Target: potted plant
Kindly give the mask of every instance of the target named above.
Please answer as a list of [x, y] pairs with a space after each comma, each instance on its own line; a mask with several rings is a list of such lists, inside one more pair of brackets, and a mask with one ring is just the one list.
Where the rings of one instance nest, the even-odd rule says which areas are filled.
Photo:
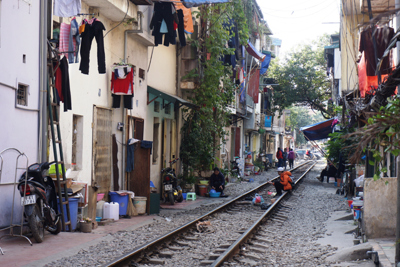
[[80, 221], [80, 231], [84, 233], [90, 233], [92, 230], [92, 222], [91, 218], [85, 217]]

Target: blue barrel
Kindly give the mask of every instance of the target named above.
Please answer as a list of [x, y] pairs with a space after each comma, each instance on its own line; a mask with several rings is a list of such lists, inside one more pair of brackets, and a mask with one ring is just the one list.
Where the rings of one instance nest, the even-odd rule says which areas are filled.
[[[70, 215], [72, 230], [73, 232], [76, 228], [78, 219], [78, 204], [79, 198], [69, 198], [69, 207]], [[67, 214], [66, 205], [63, 205], [64, 213], [64, 221], [66, 222], [68, 221]], [[59, 213], [61, 213], [59, 199], [57, 198]], [[66, 226], [68, 232], [69, 229], [69, 226]], [[65, 201], [64, 197], [63, 200], [64, 201]]]
[[129, 194], [122, 196], [115, 192], [110, 192], [109, 195], [110, 193], [111, 202], [115, 202], [119, 203], [119, 216], [126, 215], [127, 211], [127, 209], [129, 198]]

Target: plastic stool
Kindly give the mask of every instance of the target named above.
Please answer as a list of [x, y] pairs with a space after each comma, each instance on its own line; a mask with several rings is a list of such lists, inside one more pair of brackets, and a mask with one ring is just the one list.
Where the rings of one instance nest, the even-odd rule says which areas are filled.
[[192, 200], [195, 201], [196, 199], [196, 193], [187, 193], [186, 198], [187, 202], [188, 200]]

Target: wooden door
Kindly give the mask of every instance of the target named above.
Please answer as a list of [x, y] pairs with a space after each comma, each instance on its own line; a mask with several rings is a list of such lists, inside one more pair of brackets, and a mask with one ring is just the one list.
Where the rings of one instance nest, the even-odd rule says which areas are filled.
[[235, 132], [235, 156], [240, 157], [241, 141], [240, 127], [236, 127]]
[[134, 170], [130, 173], [129, 178], [129, 185], [128, 190], [135, 192], [135, 196], [142, 196], [147, 197], [147, 202], [146, 213], [149, 214], [150, 202], [150, 153], [151, 149], [146, 149], [141, 147], [140, 142], [135, 144], [134, 161]]
[[92, 185], [98, 188], [96, 193], [106, 193], [110, 190], [111, 180], [111, 171], [112, 163], [111, 165], [112, 145], [112, 110], [106, 108], [102, 108], [94, 106], [93, 131], [93, 153], [92, 174], [93, 172], [92, 181]]
[[169, 161], [170, 163], [171, 159], [171, 120], [169, 119], [164, 119], [163, 122], [163, 149], [162, 153], [163, 157], [163, 168], [168, 167], [170, 167]]

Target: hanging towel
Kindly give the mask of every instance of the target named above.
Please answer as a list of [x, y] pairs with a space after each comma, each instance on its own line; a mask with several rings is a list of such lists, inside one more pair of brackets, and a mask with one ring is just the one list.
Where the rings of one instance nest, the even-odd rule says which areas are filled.
[[54, 0], [54, 9], [53, 13], [55, 16], [62, 17], [71, 17], [76, 15], [80, 13], [81, 11], [81, 0]]
[[[126, 172], [132, 172], [134, 169], [134, 158], [135, 144], [132, 144], [127, 146], [127, 161]], [[130, 143], [130, 140], [127, 142]]]
[[[152, 145], [153, 143], [152, 141], [148, 141], [142, 140], [141, 143], [141, 147], [144, 148], [148, 149], [152, 149]], [[152, 154], [152, 151], [150, 151], [150, 154]]]
[[70, 24], [65, 23], [61, 23], [60, 27], [59, 46], [59, 50], [60, 52], [64, 52], [68, 51], [69, 47], [70, 29], [71, 29]]

